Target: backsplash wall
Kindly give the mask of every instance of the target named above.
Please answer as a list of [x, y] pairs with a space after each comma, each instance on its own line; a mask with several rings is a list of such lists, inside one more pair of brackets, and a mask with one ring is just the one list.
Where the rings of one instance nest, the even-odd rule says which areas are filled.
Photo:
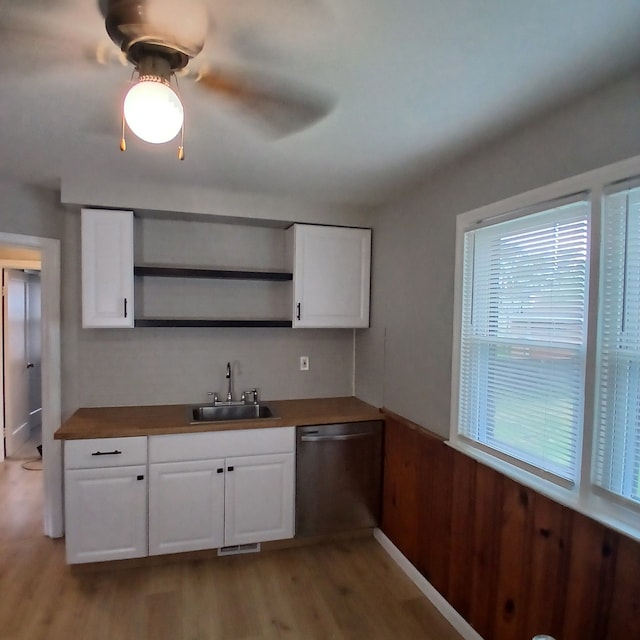
[[[264, 399], [276, 399], [351, 395], [353, 375], [353, 330], [315, 330], [228, 328], [178, 328], [82, 329], [80, 305], [80, 217], [78, 212], [67, 212], [63, 256], [64, 380], [63, 417], [67, 416], [80, 406], [100, 406], [205, 402], [209, 391], [226, 392], [225, 368], [227, 361], [233, 364], [235, 394], [239, 395], [243, 390], [256, 387]], [[261, 268], [284, 268], [284, 230], [203, 222], [151, 220], [136, 220], [136, 259], [140, 261]], [[177, 309], [188, 302], [189, 287], [176, 288], [174, 281], [168, 305]], [[299, 357], [303, 355], [310, 356], [310, 371], [299, 372]]]

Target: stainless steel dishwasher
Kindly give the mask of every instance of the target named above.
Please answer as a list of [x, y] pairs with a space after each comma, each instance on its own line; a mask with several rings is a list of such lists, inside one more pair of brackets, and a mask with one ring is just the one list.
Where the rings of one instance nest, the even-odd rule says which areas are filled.
[[382, 441], [382, 420], [351, 423], [297, 427], [296, 488], [296, 535], [304, 536], [367, 528], [377, 526], [380, 512], [381, 493]]

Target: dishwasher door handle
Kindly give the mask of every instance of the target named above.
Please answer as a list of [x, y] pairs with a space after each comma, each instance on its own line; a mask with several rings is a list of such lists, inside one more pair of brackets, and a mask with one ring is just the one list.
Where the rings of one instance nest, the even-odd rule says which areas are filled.
[[375, 433], [371, 432], [367, 432], [363, 433], [359, 433], [336, 435], [302, 435], [300, 439], [303, 442], [313, 442], [336, 441], [342, 441], [375, 436]]

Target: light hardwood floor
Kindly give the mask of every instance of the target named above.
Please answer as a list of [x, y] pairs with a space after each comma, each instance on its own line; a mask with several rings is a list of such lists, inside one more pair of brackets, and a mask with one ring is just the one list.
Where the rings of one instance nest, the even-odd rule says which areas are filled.
[[460, 640], [456, 634], [372, 538], [203, 560], [181, 560], [162, 565], [79, 572], [65, 565], [63, 540], [50, 540], [42, 534], [41, 472], [24, 470], [19, 461], [0, 462], [0, 638], [6, 640], [197, 640], [327, 639]]

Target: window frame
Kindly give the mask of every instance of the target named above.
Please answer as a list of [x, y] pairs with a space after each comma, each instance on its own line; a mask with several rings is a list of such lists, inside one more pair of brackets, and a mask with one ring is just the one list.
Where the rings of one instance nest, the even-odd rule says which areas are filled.
[[[461, 292], [463, 303], [466, 295], [471, 304], [460, 319], [460, 364], [472, 365], [473, 370], [488, 368], [494, 372], [505, 366], [522, 375], [534, 374], [533, 386], [546, 393], [554, 393], [548, 386], [548, 375], [555, 375], [561, 362], [542, 364], [534, 356], [494, 358], [488, 353], [481, 357], [482, 347], [511, 347], [533, 353], [540, 349], [555, 353], [568, 350], [571, 385], [576, 393], [573, 408], [569, 441], [574, 441], [574, 455], [564, 468], [561, 462], [553, 471], [553, 456], [542, 455], [536, 463], [534, 452], [521, 448], [510, 437], [501, 441], [488, 435], [492, 428], [498, 428], [498, 423], [475, 424], [471, 417], [478, 410], [480, 418], [489, 405], [503, 401], [511, 380], [499, 377], [487, 395], [487, 402], [477, 407], [461, 402], [466, 408], [458, 422], [457, 436], [473, 447], [480, 447], [491, 455], [500, 452], [513, 464], [550, 479], [563, 486], [573, 486], [572, 468], [577, 468], [581, 446], [584, 403], [582, 399], [585, 384], [587, 321], [589, 281], [589, 261], [590, 199], [585, 192], [558, 201], [546, 202], [527, 214], [507, 220], [499, 219], [493, 224], [472, 225], [465, 230], [465, 272], [469, 269]], [[529, 335], [510, 323], [504, 324], [508, 319], [517, 320], [508, 297], [503, 297], [493, 278], [507, 276], [515, 271], [518, 275], [515, 282], [508, 280], [507, 284], [515, 287], [517, 295], [527, 297], [531, 291], [530, 271], [519, 271], [531, 259], [525, 254], [518, 254], [516, 261], [500, 262], [506, 269], [497, 271], [495, 266], [487, 271], [488, 263], [494, 264], [497, 254], [509, 261], [514, 257], [511, 241], [503, 245], [503, 240], [510, 237], [519, 237], [536, 243], [552, 241], [544, 246], [543, 264], [550, 268], [552, 263], [562, 271], [562, 284], [568, 285], [567, 278], [575, 279], [575, 271], [566, 272], [569, 255], [571, 264], [582, 255], [584, 292], [577, 325], [559, 335], [544, 329], [544, 335]], [[548, 288], [539, 279], [534, 285], [536, 290], [552, 308], [554, 314], [559, 313]], [[571, 248], [563, 247], [553, 260], [549, 254], [559, 238], [571, 241]], [[476, 395], [478, 388], [475, 384], [462, 384], [460, 376], [460, 396]], [[532, 395], [516, 393], [512, 398], [518, 412], [518, 402], [530, 402]], [[476, 290], [477, 278], [489, 278], [486, 289]], [[541, 309], [530, 317], [524, 312], [527, 324], [535, 323]], [[582, 230], [584, 250], [574, 242]], [[523, 428], [521, 435], [533, 434], [530, 426]], [[549, 418], [560, 419], [560, 414], [552, 411]], [[479, 317], [475, 317], [477, 304], [480, 305]], [[476, 438], [467, 432], [477, 429]], [[519, 279], [525, 277], [526, 285]], [[504, 313], [496, 310], [502, 306]]]
[[[640, 508], [602, 490], [592, 484], [592, 452], [596, 428], [594, 416], [596, 399], [597, 331], [599, 316], [599, 300], [601, 249], [601, 225], [604, 197], [613, 191], [625, 189], [627, 184], [637, 184], [640, 173], [640, 155], [632, 158], [541, 187], [458, 215], [456, 221], [453, 343], [450, 434], [447, 444], [486, 465], [556, 501], [635, 539], [640, 541]], [[590, 242], [587, 272], [588, 285], [586, 343], [586, 366], [583, 399], [583, 425], [577, 463], [578, 467], [575, 484], [559, 481], [556, 477], [522, 463], [514, 464], [508, 457], [468, 439], [458, 433], [458, 413], [461, 348], [463, 271], [465, 232], [483, 226], [535, 214], [585, 193], [590, 201]]]

